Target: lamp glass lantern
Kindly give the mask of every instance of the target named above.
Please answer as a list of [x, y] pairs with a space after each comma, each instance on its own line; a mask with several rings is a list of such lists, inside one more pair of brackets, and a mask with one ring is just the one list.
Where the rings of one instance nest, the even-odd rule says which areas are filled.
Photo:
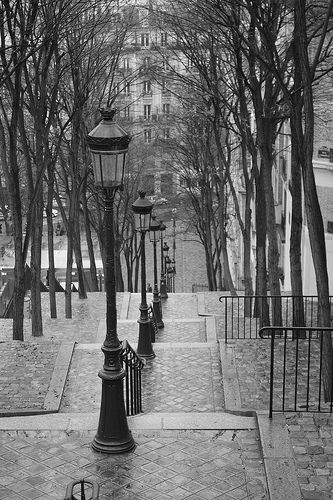
[[150, 227], [151, 215], [153, 204], [149, 200], [145, 198], [145, 192], [140, 190], [139, 194], [139, 198], [132, 204], [132, 208], [134, 213], [135, 223], [135, 227], [138, 232], [145, 232], [149, 231]]
[[123, 185], [125, 168], [129, 143], [131, 139], [125, 130], [119, 125], [112, 120], [116, 111], [117, 110], [101, 109], [102, 120], [98, 124], [87, 136], [87, 141], [91, 155], [95, 184], [98, 187], [107, 188], [116, 188]]
[[163, 233], [165, 232], [166, 228], [166, 226], [163, 221], [160, 221], [160, 238], [163, 239]]
[[169, 250], [169, 246], [168, 246], [167, 242], [164, 242], [163, 248], [163, 252], [165, 252], [167, 254]]
[[159, 242], [160, 238], [160, 222], [157, 221], [155, 215], [152, 215], [149, 230], [149, 236], [150, 240], [152, 243], [156, 243]]

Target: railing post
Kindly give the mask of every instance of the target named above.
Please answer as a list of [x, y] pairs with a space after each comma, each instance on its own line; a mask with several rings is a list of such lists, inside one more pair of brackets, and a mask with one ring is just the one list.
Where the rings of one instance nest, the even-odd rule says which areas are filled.
[[226, 296], [224, 301], [225, 305], [225, 342], [227, 345], [228, 339], [228, 333], [227, 329], [228, 323], [228, 310], [227, 306], [228, 306], [227, 298]]
[[[270, 391], [269, 412], [269, 418], [272, 419], [273, 407], [273, 396], [274, 376], [274, 350], [275, 330], [271, 329], [271, 346], [270, 367]], [[270, 328], [266, 327], [267, 328], [263, 328], [259, 331], [265, 330], [269, 330]]]

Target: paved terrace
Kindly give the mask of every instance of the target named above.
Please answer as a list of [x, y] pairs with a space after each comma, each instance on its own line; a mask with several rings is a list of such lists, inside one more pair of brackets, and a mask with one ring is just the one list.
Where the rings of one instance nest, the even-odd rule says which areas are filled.
[[[119, 456], [106, 456], [91, 450], [91, 442], [97, 429], [101, 382], [97, 374], [103, 363], [103, 356], [100, 349], [105, 333], [105, 295], [101, 293], [89, 294], [88, 300], [81, 301], [73, 294], [73, 320], [64, 319], [63, 294], [57, 294], [58, 319], [49, 319], [47, 293], [43, 300], [44, 335], [40, 338], [31, 338], [29, 320], [25, 320], [25, 343], [11, 341], [11, 320], [0, 320], [0, 489], [0, 499], [62, 499], [67, 485], [71, 480], [83, 478], [95, 480], [100, 484], [100, 499], [118, 498], [123, 499], [262, 499], [333, 499], [333, 455], [332, 416], [300, 413], [274, 416], [273, 423], [267, 419], [268, 365], [264, 341], [238, 341], [225, 346], [222, 336], [221, 305], [218, 300], [219, 294], [211, 292], [196, 294], [172, 294], [164, 301], [163, 316], [165, 328], [159, 331], [154, 347], [156, 358], [149, 361], [143, 373], [143, 414], [128, 419], [137, 446], [133, 452]], [[117, 294], [119, 339], [127, 339], [134, 348], [138, 336], [139, 294]]]

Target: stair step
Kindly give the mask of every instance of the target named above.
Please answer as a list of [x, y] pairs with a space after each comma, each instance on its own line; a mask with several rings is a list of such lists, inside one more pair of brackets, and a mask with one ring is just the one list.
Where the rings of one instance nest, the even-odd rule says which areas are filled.
[[[176, 412], [174, 413], [152, 413], [144, 414], [128, 417], [128, 421], [130, 429], [135, 430], [180, 430], [184, 429], [211, 430], [234, 430], [253, 429], [257, 427], [257, 421], [255, 417], [251, 416], [235, 415], [221, 412], [211, 413], [197, 412], [189, 413]], [[92, 430], [97, 429], [99, 413], [63, 413], [5, 418], [0, 418], [0, 428], [3, 430], [64, 430], [68, 431], [75, 430]]]

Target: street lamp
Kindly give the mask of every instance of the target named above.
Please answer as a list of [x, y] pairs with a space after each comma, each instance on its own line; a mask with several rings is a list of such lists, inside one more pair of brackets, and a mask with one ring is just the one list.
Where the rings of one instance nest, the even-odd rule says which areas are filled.
[[164, 277], [165, 283], [166, 297], [168, 297], [167, 291], [169, 291], [168, 282], [168, 270], [167, 266], [170, 262], [170, 259], [168, 254], [169, 248], [167, 242], [164, 242], [163, 249], [163, 253], [164, 259], [163, 257], [164, 265], [163, 263], [164, 269], [163, 267]]
[[[171, 260], [168, 254], [167, 254], [165, 258], [165, 265], [166, 283], [167, 289], [168, 291], [172, 291], [170, 286], [170, 282]], [[168, 248], [169, 250], [169, 247]]]
[[169, 276], [169, 289], [171, 292], [175, 292], [175, 273], [176, 275], [175, 261], [173, 258], [170, 262], [170, 266], [168, 270]]
[[135, 226], [137, 231], [141, 233], [141, 240], [140, 244], [141, 252], [141, 292], [140, 317], [138, 321], [139, 325], [139, 336], [137, 350], [138, 356], [150, 359], [156, 357], [152, 347], [151, 336], [151, 321], [148, 314], [148, 309], [146, 291], [146, 268], [145, 245], [145, 237], [146, 233], [149, 229], [150, 225], [151, 214], [153, 206], [151, 202], [145, 198], [145, 192], [141, 191], [139, 193], [139, 197], [132, 205], [135, 218]]
[[102, 381], [102, 394], [98, 430], [92, 444], [94, 450], [104, 453], [115, 454], [129, 452], [136, 446], [128, 426], [124, 400], [123, 380], [126, 375], [122, 367], [121, 354], [122, 345], [117, 334], [116, 284], [115, 277], [115, 245], [113, 208], [115, 195], [118, 189], [122, 187], [123, 183], [126, 155], [128, 151], [128, 146], [131, 139], [124, 129], [112, 121], [116, 110], [105, 109], [101, 111], [102, 119], [99, 123], [86, 137], [87, 144], [90, 150], [96, 187], [102, 189], [104, 205], [105, 270], [106, 310], [106, 336], [102, 348], [104, 359], [103, 367], [98, 374]]
[[157, 255], [156, 246], [159, 241], [160, 237], [160, 231], [161, 223], [156, 220], [156, 216], [152, 216], [152, 220], [150, 224], [149, 232], [150, 240], [153, 244], [154, 268], [154, 277], [153, 300], [153, 308], [158, 328], [160, 329], [164, 327], [164, 324], [162, 318], [162, 309], [161, 302], [159, 294], [158, 286], [157, 269]]
[[177, 209], [175, 208], [172, 209], [173, 219], [173, 262], [172, 260], [173, 266], [172, 283], [173, 283], [172, 287], [172, 291], [175, 292], [175, 285], [176, 265], [176, 219]]
[[164, 298], [168, 298], [168, 296], [166, 286], [166, 279], [164, 269], [164, 253], [163, 255], [164, 250], [163, 237], [166, 228], [165, 224], [161, 221], [160, 229], [161, 253], [161, 268], [160, 289], [160, 295], [161, 299]]

